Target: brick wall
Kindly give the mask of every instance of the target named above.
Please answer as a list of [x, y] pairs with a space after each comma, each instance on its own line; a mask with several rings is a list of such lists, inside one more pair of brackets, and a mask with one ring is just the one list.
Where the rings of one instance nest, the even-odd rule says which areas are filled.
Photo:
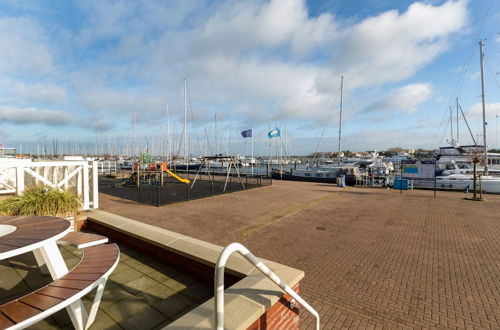
[[[299, 311], [296, 304], [294, 308], [290, 308], [291, 297], [287, 294], [283, 294], [285, 295], [278, 301], [247, 329], [250, 330], [279, 329], [299, 329]], [[292, 289], [298, 293], [300, 293], [300, 283], [297, 283]]]

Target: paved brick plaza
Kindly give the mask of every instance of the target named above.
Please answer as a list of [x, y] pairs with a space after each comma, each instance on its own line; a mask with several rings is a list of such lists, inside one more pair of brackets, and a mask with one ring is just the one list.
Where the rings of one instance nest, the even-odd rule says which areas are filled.
[[[400, 192], [391, 190], [351, 188], [342, 190], [331, 185], [293, 182], [274, 182], [273, 186], [157, 208], [101, 194], [101, 207], [106, 210], [221, 245], [238, 240], [259, 256], [305, 270], [306, 276], [301, 285], [302, 295], [321, 313], [323, 329], [343, 328], [500, 328], [500, 196], [488, 196], [485, 202], [463, 201], [464, 194], [438, 192], [438, 197], [433, 199], [431, 191]], [[313, 319], [302, 309], [303, 328], [311, 328]]]

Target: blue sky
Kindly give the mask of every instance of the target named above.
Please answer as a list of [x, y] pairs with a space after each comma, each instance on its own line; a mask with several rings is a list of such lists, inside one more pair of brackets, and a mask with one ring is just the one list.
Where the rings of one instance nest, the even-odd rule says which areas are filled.
[[[167, 103], [173, 151], [178, 151], [183, 122], [182, 97], [183, 78], [187, 76], [190, 102], [189, 121], [190, 150], [200, 153], [229, 150], [233, 153], [249, 153], [249, 141], [240, 137], [239, 131], [253, 127], [256, 154], [268, 154], [268, 126], [283, 128], [285, 144], [289, 153], [306, 154], [315, 151], [326, 122], [325, 135], [318, 150], [336, 151], [338, 126], [338, 98], [341, 75], [345, 81], [343, 136], [343, 150], [382, 150], [390, 147], [429, 148], [445, 145], [450, 136], [447, 108], [458, 97], [476, 135], [481, 128], [478, 39], [485, 38], [488, 133], [489, 147], [499, 147], [497, 117], [500, 113], [500, 28], [500, 1], [474, 1], [324, 1], [282, 0], [260, 1], [211, 1], [193, 0], [167, 1], [81, 0], [72, 1], [54, 0], [50, 1], [6, 0], [0, 4], [0, 142], [27, 151], [35, 151], [57, 139], [59, 145], [92, 144], [97, 140], [102, 150], [117, 143], [138, 149], [167, 147]], [[461, 120], [459, 140], [465, 145], [472, 142]], [[215, 137], [215, 113], [217, 117], [217, 144]]]

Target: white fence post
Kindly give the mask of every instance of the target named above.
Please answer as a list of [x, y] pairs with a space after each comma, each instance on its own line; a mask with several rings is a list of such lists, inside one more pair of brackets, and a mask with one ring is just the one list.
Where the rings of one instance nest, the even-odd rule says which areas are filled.
[[92, 162], [92, 191], [93, 195], [92, 200], [92, 205], [93, 209], [97, 209], [99, 206], [99, 196], [98, 191], [99, 193], [98, 182], [98, 161], [94, 160]]
[[89, 181], [89, 166], [87, 161], [83, 166], [83, 210], [89, 210], [90, 206], [89, 195], [89, 190], [90, 186]]
[[22, 166], [17, 166], [16, 169], [16, 191], [17, 195], [21, 195], [23, 194], [25, 189], [24, 180], [24, 167]]

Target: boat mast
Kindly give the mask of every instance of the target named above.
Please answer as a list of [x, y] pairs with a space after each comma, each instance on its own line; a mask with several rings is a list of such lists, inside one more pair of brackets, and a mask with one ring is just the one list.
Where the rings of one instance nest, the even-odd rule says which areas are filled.
[[218, 147], [217, 142], [218, 144], [217, 135], [217, 113], [215, 113], [214, 118], [214, 127], [215, 143], [215, 156], [219, 155], [218, 154]]
[[171, 143], [170, 126], [169, 109], [169, 105], [167, 102], [167, 107], [166, 111], [167, 117], [167, 161], [170, 166], [171, 160]]
[[456, 99], [456, 134], [457, 140], [456, 138], [457, 147], [459, 144], [459, 113], [458, 96]]
[[134, 139], [133, 144], [134, 142], [133, 150], [134, 148], [133, 153], [134, 153], [133, 156], [137, 156], [138, 154], [138, 148], [136, 130], [137, 115], [136, 110], [134, 105], [133, 116], [133, 129]]
[[451, 106], [449, 107], [450, 113], [450, 122], [451, 134], [450, 145], [453, 146], [454, 146], [453, 131], [453, 111]]
[[186, 167], [186, 172], [188, 169], [188, 150], [187, 131], [187, 80], [185, 77], [184, 82], [184, 155]]
[[484, 67], [483, 69], [484, 61], [484, 55], [483, 50], [484, 44], [483, 40], [479, 40], [480, 54], [480, 58], [481, 80], [481, 95], [482, 105], [483, 127], [483, 131], [484, 153], [484, 175], [488, 175], [488, 157], [487, 151], [486, 128], [486, 108], [485, 103], [484, 80]]
[[339, 128], [338, 147], [338, 164], [340, 165], [341, 144], [341, 140], [342, 124], [342, 116], [343, 96], [343, 76], [341, 76], [340, 98], [340, 105], [339, 124]]

